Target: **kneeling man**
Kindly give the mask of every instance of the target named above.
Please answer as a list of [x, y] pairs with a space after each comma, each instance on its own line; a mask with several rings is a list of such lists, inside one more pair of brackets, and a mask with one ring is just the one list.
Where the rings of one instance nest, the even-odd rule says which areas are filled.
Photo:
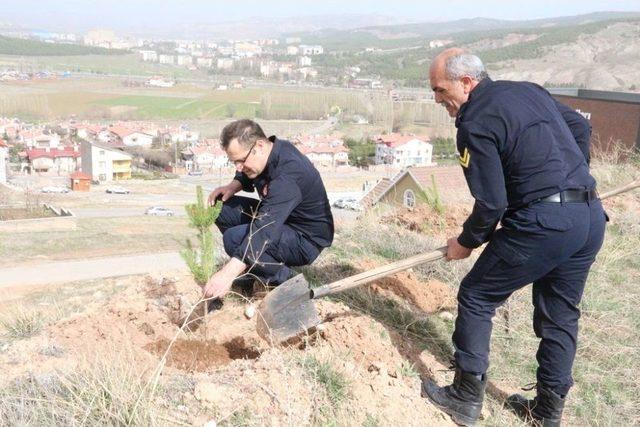
[[[231, 123], [224, 128], [221, 134], [221, 145], [236, 168], [236, 175], [229, 184], [215, 189], [209, 196], [210, 205], [220, 198], [223, 202], [223, 207], [216, 223], [223, 235], [224, 249], [231, 258], [208, 282], [204, 290], [205, 297], [217, 298], [225, 294], [238, 276], [256, 277], [265, 284], [276, 287], [294, 275], [290, 267], [307, 265], [313, 262], [323, 249], [331, 245], [334, 233], [333, 220], [326, 192], [319, 173], [306, 156], [288, 141], [278, 139], [274, 136], [267, 138], [259, 125], [251, 120], [243, 119]], [[235, 194], [242, 190], [249, 192], [256, 191], [259, 198], [242, 197]]]

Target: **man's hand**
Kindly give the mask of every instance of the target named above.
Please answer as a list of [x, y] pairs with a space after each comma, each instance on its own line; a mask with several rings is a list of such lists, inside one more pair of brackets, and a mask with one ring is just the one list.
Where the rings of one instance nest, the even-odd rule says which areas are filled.
[[213, 206], [219, 198], [224, 202], [226, 201], [242, 189], [242, 185], [238, 180], [233, 180], [228, 185], [218, 187], [211, 192], [208, 198], [208, 202], [210, 206]]
[[223, 271], [219, 271], [212, 276], [207, 283], [203, 290], [203, 298], [217, 298], [222, 296], [228, 292], [232, 285], [233, 281], [236, 278], [226, 275]]
[[234, 279], [236, 278], [246, 270], [247, 265], [235, 258], [231, 258], [229, 262], [209, 279], [203, 290], [203, 298], [217, 298], [222, 296], [228, 292], [232, 285]]
[[447, 261], [463, 259], [469, 257], [473, 249], [464, 247], [465, 246], [460, 245], [456, 237], [448, 238], [447, 245], [447, 250], [446, 259]]

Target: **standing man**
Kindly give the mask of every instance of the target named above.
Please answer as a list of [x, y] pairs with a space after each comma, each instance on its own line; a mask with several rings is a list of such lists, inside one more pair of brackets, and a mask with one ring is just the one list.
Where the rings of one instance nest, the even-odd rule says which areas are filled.
[[[272, 286], [280, 284], [294, 275], [290, 267], [312, 264], [323, 248], [331, 246], [334, 233], [333, 220], [326, 192], [319, 173], [308, 159], [288, 141], [278, 139], [274, 136], [267, 138], [259, 125], [245, 118], [228, 124], [221, 133], [221, 145], [236, 168], [236, 175], [229, 184], [215, 189], [209, 196], [209, 204], [221, 199], [224, 204], [216, 223], [223, 235], [224, 249], [231, 258], [208, 282], [204, 289], [204, 295], [209, 298], [219, 298], [227, 292], [236, 278], [246, 273], [246, 277], [256, 277]], [[241, 190], [252, 192], [256, 189], [259, 198], [242, 197], [234, 195]]]
[[[496, 309], [515, 291], [533, 282], [534, 330], [540, 341], [537, 353], [537, 396], [532, 401], [515, 394], [507, 402], [520, 416], [545, 426], [559, 426], [566, 396], [573, 383], [571, 373], [575, 353], [580, 312], [578, 307], [589, 270], [603, 242], [606, 217], [596, 192], [596, 182], [588, 171], [590, 126], [582, 116], [556, 101], [540, 86], [528, 82], [491, 81], [479, 57], [453, 47], [442, 52], [433, 61], [430, 68], [430, 83], [436, 99], [456, 120], [459, 160], [475, 202], [472, 212], [464, 224], [461, 234], [448, 240], [447, 260], [466, 259], [476, 247], [489, 242], [460, 286], [458, 294], [458, 311], [453, 338], [455, 350], [455, 378], [453, 384], [441, 388], [430, 381], [423, 382], [423, 394], [460, 424], [472, 426], [480, 415], [487, 378], [492, 320]], [[499, 221], [503, 227], [496, 230]]]

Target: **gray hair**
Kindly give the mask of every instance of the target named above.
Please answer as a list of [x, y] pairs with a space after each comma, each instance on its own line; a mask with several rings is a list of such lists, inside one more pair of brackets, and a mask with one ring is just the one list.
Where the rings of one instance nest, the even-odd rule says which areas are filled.
[[488, 77], [488, 74], [483, 63], [478, 56], [468, 53], [462, 53], [460, 54], [451, 56], [445, 60], [445, 73], [450, 80], [458, 80], [465, 76], [469, 76], [475, 80], [480, 81]]

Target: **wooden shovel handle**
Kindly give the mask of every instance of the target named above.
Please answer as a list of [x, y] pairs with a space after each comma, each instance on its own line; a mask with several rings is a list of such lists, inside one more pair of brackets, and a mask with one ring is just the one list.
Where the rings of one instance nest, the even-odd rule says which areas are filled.
[[443, 258], [447, 252], [447, 247], [445, 246], [428, 253], [421, 254], [408, 258], [348, 277], [340, 280], [311, 290], [311, 299], [315, 299], [327, 296], [366, 284], [376, 280], [408, 269], [421, 264], [434, 261]]
[[[369, 283], [378, 279], [384, 277], [400, 272], [421, 264], [434, 261], [445, 257], [447, 252], [447, 247], [445, 246], [428, 253], [418, 255], [386, 265], [319, 287], [315, 288], [310, 291], [310, 295], [311, 299], [315, 299], [320, 298], [337, 293]], [[618, 194], [640, 187], [640, 181], [636, 180], [624, 186], [605, 193], [600, 196], [602, 200]]]
[[640, 187], [640, 180], [636, 180], [626, 185], [602, 194], [600, 195], [600, 199], [605, 199], [618, 194], [631, 190], [635, 188]]

